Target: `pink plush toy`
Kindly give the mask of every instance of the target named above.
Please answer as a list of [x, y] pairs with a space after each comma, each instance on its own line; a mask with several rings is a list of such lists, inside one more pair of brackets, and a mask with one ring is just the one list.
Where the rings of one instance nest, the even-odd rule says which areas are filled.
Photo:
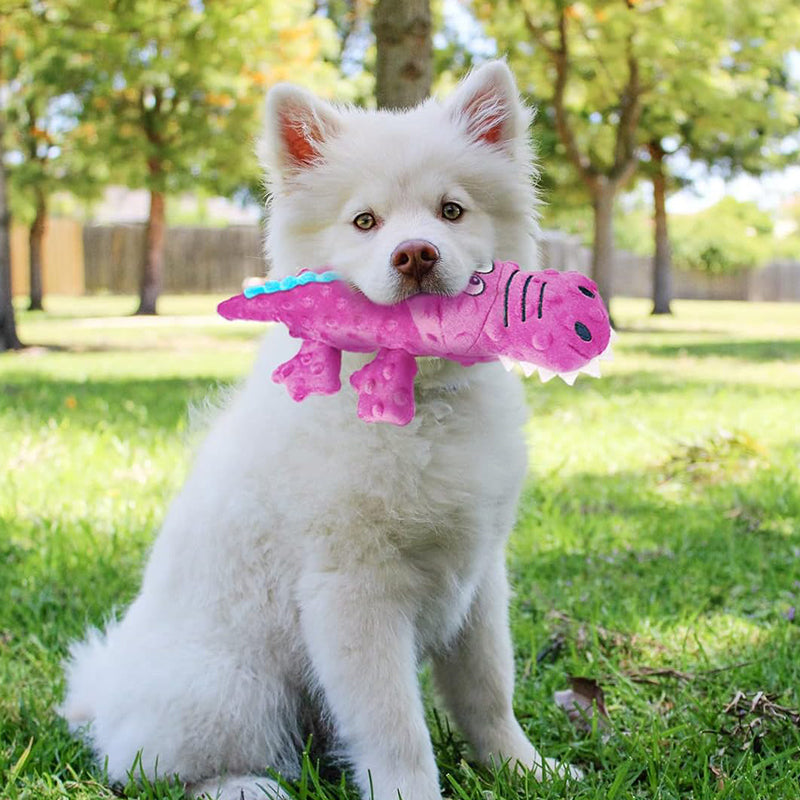
[[300, 401], [310, 394], [333, 394], [340, 390], [341, 351], [378, 352], [374, 359], [349, 377], [358, 394], [358, 416], [367, 422], [385, 421], [404, 426], [414, 418], [413, 382], [417, 369], [415, 356], [437, 356], [468, 365], [499, 359], [509, 369], [518, 362], [527, 376], [537, 369], [543, 382], [558, 374], [571, 385], [580, 371], [599, 377], [599, 358], [606, 353], [611, 334], [608, 315], [594, 283], [580, 273], [555, 271], [524, 272], [514, 262], [498, 262], [473, 275], [466, 291], [455, 297], [419, 294], [395, 305], [376, 305], [332, 272], [307, 272], [252, 288], [219, 304], [218, 311], [224, 318], [282, 322], [288, 327], [290, 335], [303, 341], [298, 354], [275, 370], [272, 380], [284, 384], [294, 400]]

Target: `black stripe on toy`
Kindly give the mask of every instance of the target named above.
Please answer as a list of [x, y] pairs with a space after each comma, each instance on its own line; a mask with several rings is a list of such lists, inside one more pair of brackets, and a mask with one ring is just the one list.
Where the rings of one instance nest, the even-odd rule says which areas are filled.
[[537, 314], [537, 318], [540, 319], [542, 318], [543, 306], [543, 300], [544, 292], [547, 282], [543, 282], [540, 289]]
[[508, 311], [509, 293], [510, 287], [514, 277], [521, 271], [517, 269], [510, 275], [505, 288], [504, 301], [504, 326], [508, 328]]
[[522, 322], [526, 322], [526, 296], [528, 288], [529, 282], [533, 279], [534, 275], [529, 275], [526, 279], [523, 288], [521, 302], [521, 318]]

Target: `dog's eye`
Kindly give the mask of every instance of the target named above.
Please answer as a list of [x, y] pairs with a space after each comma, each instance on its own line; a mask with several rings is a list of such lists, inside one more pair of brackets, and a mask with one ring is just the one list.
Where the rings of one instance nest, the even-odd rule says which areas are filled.
[[452, 202], [447, 202], [442, 205], [441, 213], [443, 218], [450, 221], [455, 221], [462, 215], [463, 209], [459, 204]]
[[373, 214], [368, 212], [364, 212], [359, 214], [354, 218], [353, 223], [358, 229], [365, 231], [372, 229], [376, 224], [376, 220]]

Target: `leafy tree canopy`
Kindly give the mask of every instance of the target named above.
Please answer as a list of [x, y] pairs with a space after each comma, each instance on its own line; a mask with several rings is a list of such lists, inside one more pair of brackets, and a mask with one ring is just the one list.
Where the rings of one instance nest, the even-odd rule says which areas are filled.
[[680, 268], [696, 270], [716, 274], [735, 272], [764, 265], [774, 255], [776, 242], [773, 236], [774, 223], [770, 214], [762, 210], [753, 202], [738, 201], [732, 197], [725, 197], [713, 206], [691, 215], [672, 214], [671, 237], [674, 263]]
[[98, 195], [110, 175], [107, 160], [96, 150], [84, 147], [79, 122], [81, 104], [74, 90], [87, 80], [91, 70], [91, 58], [73, 50], [73, 31], [45, 23], [44, 3], [27, 8], [17, 7], [6, 14], [0, 35], [0, 78], [4, 86], [2, 103], [6, 124], [5, 146], [12, 214], [15, 218], [28, 223], [33, 219], [36, 205], [55, 191], [66, 186], [78, 197], [90, 198]]

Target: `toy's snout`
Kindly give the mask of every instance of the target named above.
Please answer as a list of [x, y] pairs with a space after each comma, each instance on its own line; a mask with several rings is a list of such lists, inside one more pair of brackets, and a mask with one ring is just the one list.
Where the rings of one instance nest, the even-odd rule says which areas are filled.
[[490, 338], [505, 343], [502, 348], [506, 356], [530, 368], [537, 367], [561, 374], [581, 369], [603, 353], [608, 345], [610, 333], [608, 314], [594, 282], [578, 272], [561, 272], [551, 269], [538, 272], [526, 272], [511, 262], [500, 265], [496, 298], [502, 302], [501, 313], [488, 325]]
[[[550, 332], [554, 338], [563, 341], [563, 360], [570, 362], [569, 351], [584, 358], [591, 358], [603, 352], [608, 344], [609, 330], [608, 314], [594, 282], [577, 272], [559, 272], [555, 270], [546, 270], [541, 275], [535, 305], [536, 318], [542, 322], [542, 330]], [[536, 345], [536, 333], [533, 338]]]

